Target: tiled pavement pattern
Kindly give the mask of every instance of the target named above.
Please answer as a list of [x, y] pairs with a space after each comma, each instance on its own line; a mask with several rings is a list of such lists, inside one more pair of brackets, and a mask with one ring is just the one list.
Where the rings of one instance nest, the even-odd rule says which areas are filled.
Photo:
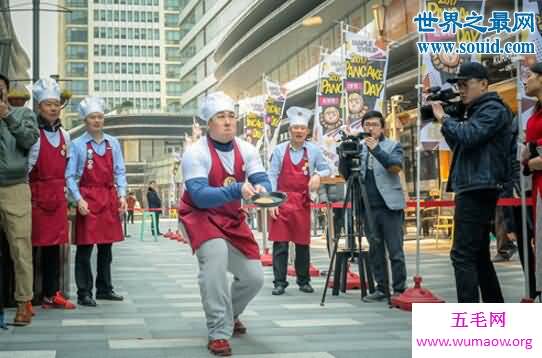
[[[196, 278], [197, 273], [196, 262], [187, 245], [164, 239], [154, 243], [149, 235], [142, 243], [137, 238], [139, 225], [129, 227], [132, 238], [114, 246], [113, 280], [117, 291], [126, 297], [123, 303], [99, 301], [96, 308], [78, 307], [75, 311], [45, 310], [36, 307], [37, 314], [31, 326], [23, 328], [10, 327], [9, 331], [0, 331], [0, 358], [182, 358], [210, 357], [206, 349], [206, 332]], [[250, 305], [242, 318], [248, 328], [248, 334], [242, 338], [234, 338], [231, 343], [235, 356], [249, 358], [295, 358], [410, 357], [410, 313], [388, 308], [384, 303], [368, 304], [360, 301], [358, 290], [338, 297], [328, 296], [325, 308], [319, 306], [324, 278], [313, 279], [315, 294], [305, 294], [298, 291], [294, 280], [290, 279], [290, 286], [284, 296], [276, 297], [271, 295], [272, 283], [272, 268], [265, 268], [265, 287]], [[454, 283], [450, 262], [446, 250], [448, 243], [442, 239], [437, 250], [434, 243], [424, 244], [422, 273], [425, 285], [449, 301], [455, 301]], [[507, 302], [516, 302], [522, 294], [522, 277], [517, 260], [497, 266]], [[321, 242], [316, 241], [312, 251], [312, 262], [321, 269], [327, 268], [328, 258]], [[407, 243], [408, 276], [414, 275], [414, 252], [412, 243]], [[14, 313], [12, 308], [6, 314], [10, 321]]]

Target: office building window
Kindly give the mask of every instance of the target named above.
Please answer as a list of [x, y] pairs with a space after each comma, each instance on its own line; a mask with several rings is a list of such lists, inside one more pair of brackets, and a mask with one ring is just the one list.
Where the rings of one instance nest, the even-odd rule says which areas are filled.
[[166, 85], [166, 92], [168, 96], [180, 96], [182, 93], [181, 87], [181, 83], [179, 82], [168, 82]]
[[177, 27], [178, 25], [179, 19], [179, 15], [177, 14], [165, 14], [165, 23], [166, 27]]
[[180, 74], [182, 66], [178, 64], [167, 64], [166, 67], [166, 77], [169, 79], [176, 79], [180, 77]]
[[178, 44], [180, 39], [180, 35], [179, 31], [174, 31], [168, 30], [165, 32], [166, 38], [166, 44], [173, 45]]
[[[88, 55], [88, 47], [85, 45], [67, 45], [66, 48], [66, 58], [69, 59], [79, 59], [77, 60], [87, 59]], [[95, 54], [96, 56], [96, 44], [94, 47]]]
[[[86, 0], [65, 0], [65, 5], [68, 7], [73, 8], [77, 7], [82, 8], [80, 7], [86, 8], [88, 5], [88, 1]], [[96, 0], [94, 0], [95, 2], [96, 4]]]
[[74, 80], [66, 82], [66, 88], [70, 90], [74, 95], [87, 95], [88, 93], [88, 81], [86, 80]]
[[86, 77], [88, 74], [88, 65], [84, 62], [68, 62], [66, 65], [66, 74], [71, 77]]
[[67, 31], [67, 41], [70, 42], [87, 42], [88, 38], [88, 34], [86, 29], [81, 29], [69, 28]]
[[177, 61], [181, 59], [181, 56], [178, 48], [176, 47], [166, 47], [166, 60], [169, 61]]

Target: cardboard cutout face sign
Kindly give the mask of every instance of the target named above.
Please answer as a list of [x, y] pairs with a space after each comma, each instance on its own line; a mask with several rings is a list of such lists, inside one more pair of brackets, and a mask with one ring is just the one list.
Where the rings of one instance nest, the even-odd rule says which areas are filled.
[[341, 125], [340, 114], [339, 110], [335, 107], [334, 106], [330, 106], [325, 109], [321, 117], [321, 122], [322, 126], [328, 129], [332, 129], [337, 128]]

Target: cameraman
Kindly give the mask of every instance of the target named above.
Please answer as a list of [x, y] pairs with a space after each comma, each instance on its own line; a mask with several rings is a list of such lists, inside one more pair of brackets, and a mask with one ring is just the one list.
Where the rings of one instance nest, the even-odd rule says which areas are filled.
[[455, 273], [458, 302], [479, 303], [479, 287], [484, 302], [504, 302], [503, 297], [496, 273], [490, 257], [490, 245], [489, 236], [491, 223], [494, 218], [499, 192], [508, 181], [512, 173], [510, 151], [509, 147], [512, 139], [512, 113], [495, 92], [488, 92], [488, 72], [482, 64], [472, 62], [461, 65], [457, 78], [449, 79], [449, 83], [457, 83], [462, 103], [466, 106], [464, 117], [454, 117], [445, 113], [441, 104], [433, 101], [432, 108], [436, 119], [442, 123], [442, 133], [453, 152], [453, 157], [447, 191], [455, 191], [454, 240], [451, 257]]
[[[387, 267], [385, 255], [385, 244], [391, 261], [392, 279], [394, 294], [401, 294], [406, 289], [406, 270], [405, 257], [403, 249], [403, 230], [405, 201], [399, 174], [401, 170], [403, 159], [403, 150], [400, 143], [384, 137], [384, 127], [385, 121], [383, 115], [377, 111], [369, 111], [362, 118], [363, 130], [370, 134], [363, 142], [361, 157], [361, 173], [367, 192], [375, 233], [367, 233], [369, 238], [376, 235], [378, 241], [370, 240], [370, 249], [369, 258], [377, 286], [376, 291], [363, 299], [367, 302], [383, 301], [390, 288], [384, 287]], [[365, 213], [365, 223], [369, 219]]]

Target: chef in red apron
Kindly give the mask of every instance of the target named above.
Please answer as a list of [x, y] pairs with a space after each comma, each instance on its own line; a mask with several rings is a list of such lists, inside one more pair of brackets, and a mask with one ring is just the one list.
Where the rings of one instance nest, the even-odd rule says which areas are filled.
[[93, 286], [93, 280], [90, 261], [93, 245], [97, 245], [96, 299], [103, 300], [122, 301], [123, 297], [114, 292], [111, 278], [112, 244], [123, 240], [123, 235], [120, 218], [126, 209], [126, 183], [125, 168], [121, 148], [117, 139], [103, 132], [105, 103], [102, 98], [94, 97], [87, 97], [80, 103], [79, 110], [80, 114], [86, 125], [86, 132], [72, 142], [66, 176], [68, 189], [77, 204], [75, 245], [77, 245], [75, 264], [75, 278], [78, 291], [78, 304], [88, 306], [97, 306], [92, 294]]
[[36, 82], [33, 87], [33, 94], [38, 104], [38, 122], [40, 130], [40, 136], [38, 140], [31, 148], [29, 152], [29, 180], [31, 191], [32, 213], [32, 246], [41, 248], [41, 262], [43, 297], [41, 307], [46, 308], [74, 309], [75, 305], [62, 295], [60, 291], [59, 279], [60, 259], [60, 246], [68, 243], [68, 205], [65, 193], [65, 172], [68, 159], [69, 134], [61, 128], [61, 123], [59, 118], [61, 107], [59, 86], [56, 81], [47, 77]]
[[[245, 308], [263, 286], [263, 272], [259, 258], [259, 248], [249, 227], [246, 222], [246, 217], [241, 207], [241, 199], [248, 199], [258, 192], [270, 191], [271, 186], [255, 146], [235, 137], [237, 122], [233, 100], [219, 91], [205, 97], [199, 109], [199, 117], [208, 123], [208, 133], [186, 149], [182, 159], [182, 170], [185, 188], [179, 207], [180, 226], [188, 238], [199, 263], [199, 286], [208, 329], [208, 348], [211, 353], [220, 356], [231, 356], [230, 336], [245, 334], [246, 328], [239, 319]], [[227, 272], [234, 274], [233, 284], [229, 282]]]
[[311, 220], [310, 201], [310, 191], [317, 191], [320, 185], [320, 177], [330, 175], [329, 167], [320, 148], [314, 144], [306, 141], [308, 133], [308, 124], [313, 112], [301, 107], [290, 107], [287, 112], [289, 127], [290, 141], [282, 143], [275, 148], [272, 155], [269, 175], [274, 191], [285, 192], [288, 196], [287, 202], [278, 208], [270, 209], [270, 227], [269, 238], [273, 243], [273, 261], [274, 283], [273, 295], [283, 295], [288, 284], [286, 279], [287, 275], [289, 241], [295, 243], [295, 266], [297, 277], [297, 284], [302, 292], [310, 293], [314, 292], [310, 282], [309, 270], [310, 262], [310, 224]]

